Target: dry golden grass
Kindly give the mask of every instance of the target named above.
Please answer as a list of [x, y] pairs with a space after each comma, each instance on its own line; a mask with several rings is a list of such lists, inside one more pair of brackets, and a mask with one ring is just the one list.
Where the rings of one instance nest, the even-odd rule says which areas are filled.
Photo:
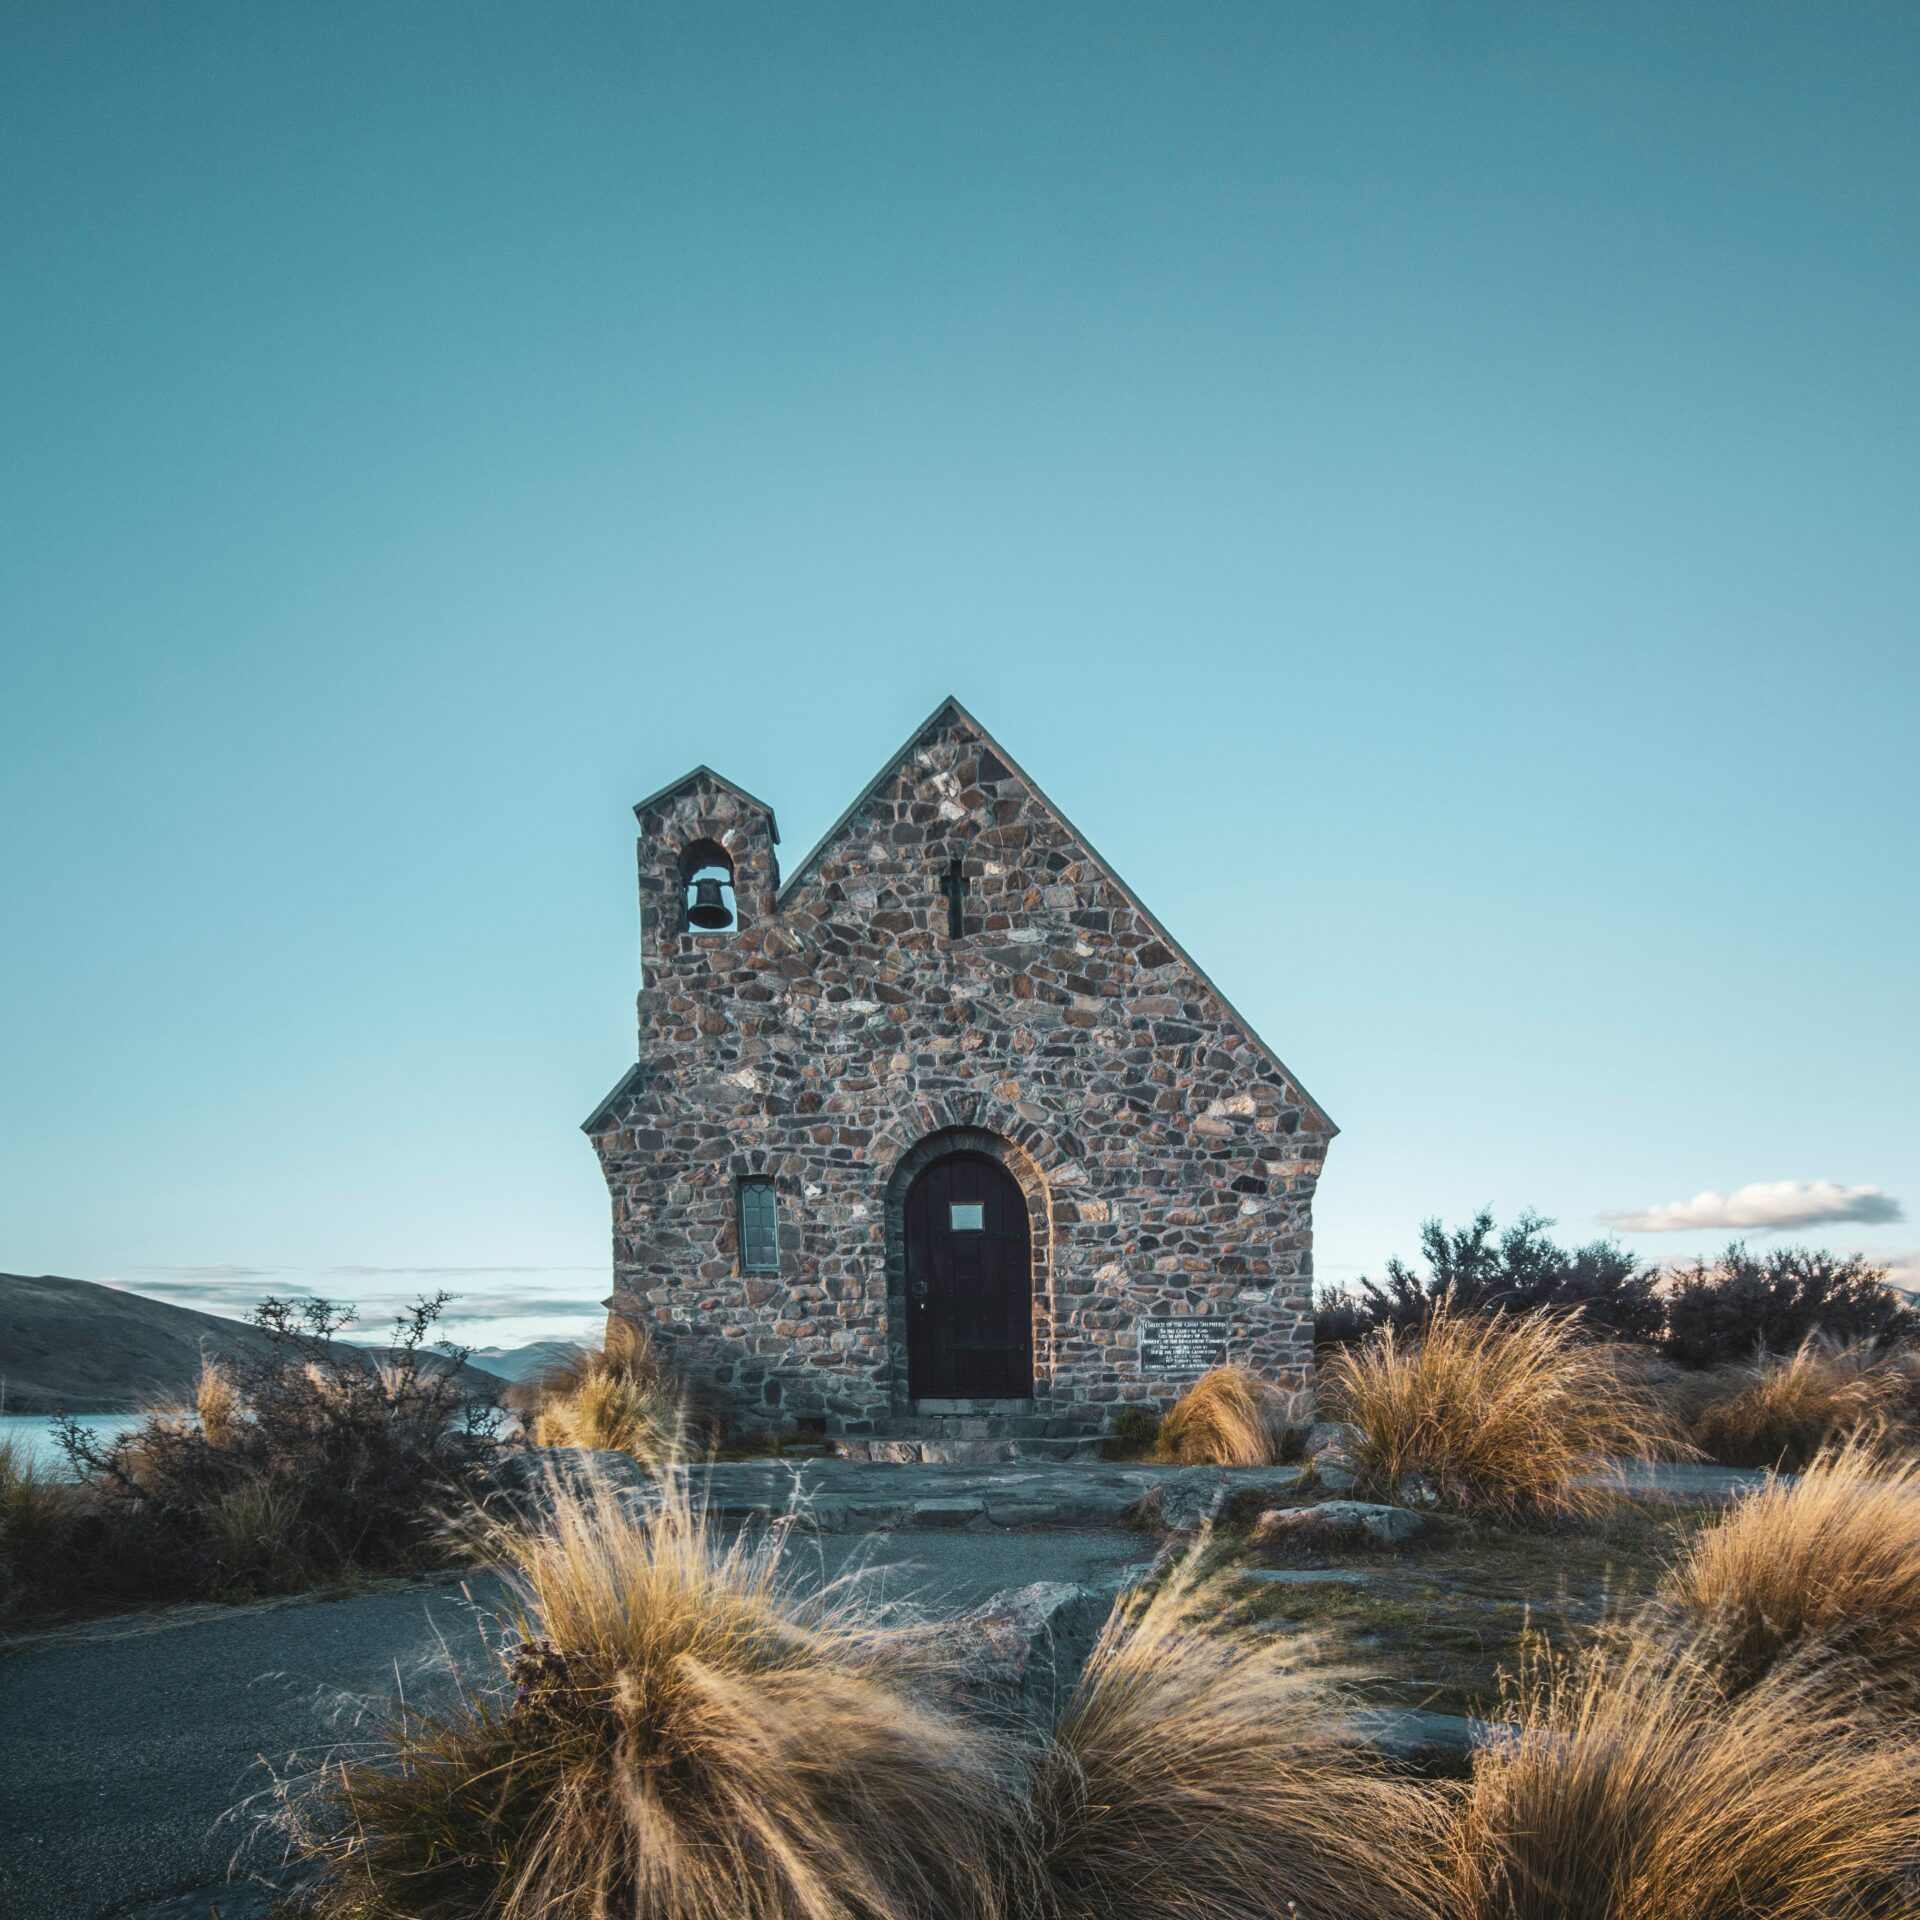
[[1810, 1338], [1792, 1356], [1766, 1356], [1740, 1373], [1736, 1391], [1705, 1406], [1693, 1425], [1701, 1449], [1723, 1464], [1797, 1468], [1831, 1443], [1904, 1425], [1912, 1393], [1911, 1359], [1903, 1353], [1877, 1353], [1869, 1344], [1835, 1345]]
[[0, 1439], [0, 1597], [60, 1550], [80, 1513], [84, 1490], [65, 1477], [43, 1470], [21, 1440], [9, 1435]]
[[1778, 1662], [1805, 1652], [1844, 1656], [1873, 1699], [1911, 1714], [1920, 1703], [1920, 1462], [1892, 1457], [1857, 1441], [1820, 1455], [1796, 1481], [1773, 1479], [1693, 1540], [1665, 1583], [1658, 1610], [1690, 1635], [1732, 1689], [1749, 1686]]
[[913, 1695], [912, 1667], [932, 1657], [928, 1636], [886, 1621], [845, 1586], [806, 1598], [780, 1574], [777, 1537], [723, 1546], [673, 1475], [643, 1517], [602, 1484], [548, 1487], [549, 1528], [487, 1523], [481, 1542], [516, 1594], [515, 1648], [503, 1656], [505, 1690], [468, 1693], [442, 1718], [407, 1711], [391, 1724], [383, 1751], [331, 1767], [302, 1823], [305, 1847], [325, 1864], [321, 1912], [373, 1920], [975, 1920], [1000, 1914], [1001, 1862], [1019, 1857], [1018, 1794], [1004, 1748]]
[[1687, 1450], [1656, 1400], [1633, 1376], [1614, 1349], [1585, 1337], [1575, 1317], [1545, 1313], [1477, 1315], [1441, 1303], [1418, 1335], [1400, 1336], [1390, 1326], [1335, 1355], [1322, 1374], [1322, 1407], [1357, 1430], [1351, 1451], [1358, 1476], [1370, 1490], [1391, 1497], [1416, 1475], [1446, 1504], [1520, 1522], [1598, 1512], [1614, 1496], [1603, 1475], [1610, 1460], [1671, 1457]]
[[1296, 1911], [1315, 1920], [1415, 1920], [1438, 1913], [1443, 1801], [1428, 1789], [1387, 1777], [1342, 1728], [1347, 1703], [1337, 1676], [1316, 1664], [1311, 1643], [1296, 1636], [1220, 1624], [1236, 1605], [1232, 1572], [1203, 1576], [1197, 1549], [1152, 1594], [1118, 1604], [1032, 1775], [1030, 1802], [1037, 1872], [1026, 1910], [1043, 1920], [1260, 1920]]
[[290, 1591], [321, 1576], [298, 1551], [298, 1500], [294, 1494], [271, 1479], [255, 1475], [239, 1480], [208, 1511], [206, 1517], [213, 1541], [219, 1594]]
[[544, 1398], [532, 1418], [531, 1437], [538, 1446], [617, 1450], [653, 1464], [672, 1460], [679, 1446], [680, 1412], [679, 1401], [655, 1383], [630, 1374], [603, 1367], [586, 1370], [569, 1390]]
[[202, 1432], [210, 1444], [218, 1446], [228, 1443], [237, 1437], [244, 1415], [242, 1395], [232, 1378], [213, 1361], [203, 1360], [195, 1391], [194, 1408]]
[[1631, 1635], [1574, 1663], [1537, 1669], [1513, 1687], [1507, 1710], [1520, 1729], [1512, 1744], [1480, 1752], [1451, 1843], [1454, 1920], [1910, 1920], [1920, 1899], [1920, 1741], [1911, 1722], [1862, 1727], [1850, 1692], [1816, 1661], [1783, 1661], [1741, 1694], [1726, 1696], [1708, 1666], [1659, 1635]]
[[1288, 1434], [1289, 1396], [1244, 1366], [1226, 1365], [1210, 1370], [1177, 1398], [1160, 1423], [1153, 1457], [1174, 1464], [1246, 1467], [1276, 1464]]
[[542, 1373], [522, 1397], [522, 1413], [530, 1438], [539, 1446], [622, 1451], [656, 1467], [679, 1455], [690, 1416], [688, 1397], [667, 1372], [645, 1331], [617, 1316], [610, 1320], [604, 1347], [584, 1347]]

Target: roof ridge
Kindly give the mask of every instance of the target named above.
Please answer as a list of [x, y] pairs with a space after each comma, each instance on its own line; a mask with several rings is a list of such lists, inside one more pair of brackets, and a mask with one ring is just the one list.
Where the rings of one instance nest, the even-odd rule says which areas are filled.
[[859, 811], [875, 794], [915, 745], [950, 709], [969, 722], [984, 735], [986, 731], [953, 695], [947, 695], [906, 738], [816, 842], [778, 889], [777, 900], [782, 904], [791, 895], [800, 880]]

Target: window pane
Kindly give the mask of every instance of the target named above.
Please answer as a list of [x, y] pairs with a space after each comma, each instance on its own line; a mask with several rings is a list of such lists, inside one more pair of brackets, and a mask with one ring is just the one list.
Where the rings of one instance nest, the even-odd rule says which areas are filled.
[[752, 1271], [778, 1271], [777, 1201], [774, 1188], [771, 1182], [754, 1181], [743, 1183], [740, 1190], [740, 1232], [743, 1267]]
[[952, 1231], [982, 1231], [984, 1227], [984, 1203], [950, 1203], [950, 1226]]

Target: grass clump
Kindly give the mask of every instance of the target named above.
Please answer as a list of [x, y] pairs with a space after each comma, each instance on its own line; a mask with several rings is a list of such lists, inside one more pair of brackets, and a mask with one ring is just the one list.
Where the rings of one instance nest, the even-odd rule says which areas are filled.
[[20, 1438], [0, 1436], [0, 1618], [27, 1599], [39, 1574], [66, 1555], [79, 1517], [81, 1490], [71, 1482], [46, 1474]]
[[1862, 1726], [1852, 1694], [1817, 1660], [1782, 1661], [1738, 1695], [1723, 1692], [1711, 1667], [1685, 1646], [1662, 1636], [1631, 1632], [1573, 1662], [1543, 1662], [1522, 1673], [1505, 1702], [1513, 1736], [1479, 1752], [1452, 1832], [1450, 1913], [1460, 1920], [1910, 1920], [1920, 1888], [1920, 1796], [1913, 1790], [1920, 1745], [1911, 1725]]
[[1781, 1661], [1813, 1652], [1846, 1659], [1872, 1696], [1912, 1711], [1920, 1702], [1920, 1462], [1892, 1457], [1859, 1441], [1822, 1453], [1797, 1480], [1772, 1480], [1691, 1541], [1664, 1584], [1660, 1608], [1700, 1646], [1730, 1689], [1750, 1687]]
[[1435, 1304], [1417, 1335], [1384, 1326], [1362, 1343], [1336, 1351], [1322, 1373], [1323, 1406], [1356, 1430], [1348, 1452], [1366, 1490], [1393, 1499], [1417, 1485], [1441, 1503], [1516, 1523], [1592, 1516], [1612, 1501], [1604, 1470], [1612, 1460], [1670, 1457], [1678, 1445], [1665, 1414], [1622, 1364], [1615, 1349], [1587, 1338], [1574, 1314], [1470, 1314], [1445, 1301]]
[[1347, 1729], [1348, 1699], [1336, 1675], [1315, 1663], [1311, 1640], [1222, 1623], [1238, 1600], [1232, 1571], [1206, 1572], [1197, 1549], [1152, 1590], [1118, 1603], [1034, 1768], [1029, 1796], [1037, 1879], [1027, 1907], [1036, 1920], [1201, 1920], [1260, 1920], [1297, 1911], [1316, 1920], [1421, 1920], [1438, 1912], [1439, 1802], [1416, 1784], [1387, 1777]]
[[691, 1417], [687, 1395], [668, 1373], [648, 1334], [633, 1322], [619, 1317], [611, 1318], [604, 1346], [580, 1348], [544, 1372], [515, 1400], [528, 1436], [538, 1446], [621, 1451], [654, 1466], [673, 1459]]
[[1763, 1355], [1738, 1375], [1734, 1390], [1710, 1401], [1695, 1418], [1694, 1434], [1703, 1450], [1722, 1464], [1796, 1469], [1832, 1443], [1863, 1434], [1910, 1425], [1913, 1373], [1906, 1353], [1877, 1351], [1870, 1343], [1832, 1344], [1811, 1336], [1788, 1356]]
[[780, 1571], [780, 1532], [724, 1545], [674, 1474], [641, 1511], [593, 1478], [546, 1487], [547, 1526], [488, 1523], [480, 1546], [513, 1589], [512, 1635], [491, 1688], [469, 1688], [440, 1716], [404, 1707], [387, 1729], [382, 1753], [335, 1762], [295, 1808], [301, 1845], [326, 1868], [318, 1910], [333, 1920], [596, 1920], [611, 1914], [689, 1920], [990, 1920], [1001, 1912], [1000, 1867], [1019, 1852], [1017, 1790], [1000, 1743], [917, 1698], [909, 1685], [929, 1643], [842, 1584], [807, 1597]]
[[1183, 1392], [1160, 1420], [1152, 1457], [1170, 1464], [1251, 1467], [1278, 1464], [1291, 1445], [1289, 1396], [1244, 1366], [1228, 1365], [1212, 1369]]
[[462, 1351], [425, 1345], [445, 1296], [400, 1315], [392, 1348], [378, 1356], [336, 1341], [353, 1310], [323, 1302], [264, 1301], [252, 1318], [268, 1339], [258, 1355], [203, 1369], [191, 1404], [152, 1408], [135, 1429], [105, 1445], [71, 1418], [60, 1424], [60, 1440], [79, 1481], [73, 1523], [58, 1546], [28, 1571], [30, 1605], [54, 1614], [122, 1603], [290, 1591], [347, 1575], [433, 1563], [445, 1556], [438, 1516], [486, 1473], [495, 1454], [491, 1408], [475, 1402], [461, 1375]]

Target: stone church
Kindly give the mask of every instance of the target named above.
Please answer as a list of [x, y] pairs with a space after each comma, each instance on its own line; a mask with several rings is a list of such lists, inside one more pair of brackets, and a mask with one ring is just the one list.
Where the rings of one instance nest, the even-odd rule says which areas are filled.
[[1086, 1435], [1124, 1404], [1163, 1406], [1210, 1364], [1237, 1360], [1297, 1389], [1311, 1388], [1311, 1203], [1334, 1125], [1287, 1068], [1041, 789], [958, 702], [949, 698], [895, 751], [813, 850], [783, 879], [773, 808], [703, 765], [638, 804], [642, 964], [638, 1060], [585, 1123], [612, 1197], [615, 1313], [643, 1325], [678, 1372], [743, 1424], [786, 1429], [808, 1421], [840, 1435]]

